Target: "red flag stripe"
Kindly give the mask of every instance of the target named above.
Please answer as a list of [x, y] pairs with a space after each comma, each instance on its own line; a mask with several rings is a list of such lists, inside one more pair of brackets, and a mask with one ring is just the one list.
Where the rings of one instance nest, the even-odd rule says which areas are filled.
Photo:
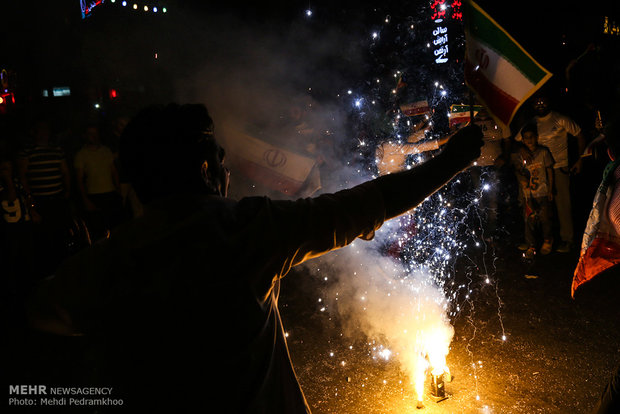
[[620, 245], [606, 238], [596, 237], [580, 258], [574, 274], [571, 290], [571, 296], [573, 296], [577, 288], [581, 285], [587, 282], [601, 272], [620, 263]]
[[495, 116], [506, 125], [509, 125], [513, 115], [520, 103], [518, 100], [501, 90], [478, 71], [475, 71], [471, 62], [465, 59], [465, 79], [470, 88], [476, 91], [485, 106], [492, 109]]

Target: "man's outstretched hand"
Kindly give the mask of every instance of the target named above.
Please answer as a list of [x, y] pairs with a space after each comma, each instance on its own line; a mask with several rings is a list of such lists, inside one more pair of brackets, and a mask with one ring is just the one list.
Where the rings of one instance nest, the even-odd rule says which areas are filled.
[[483, 136], [481, 128], [476, 125], [471, 125], [463, 128], [453, 135], [445, 145], [443, 151], [444, 156], [448, 159], [450, 164], [459, 170], [466, 168], [480, 156], [483, 143]]
[[444, 185], [453, 177], [467, 167], [480, 156], [483, 137], [480, 127], [476, 126], [469, 126], [460, 130], [450, 138], [439, 155], [434, 157], [410, 170], [382, 176], [375, 180], [383, 194], [386, 211], [386, 220], [404, 213], [417, 205]]

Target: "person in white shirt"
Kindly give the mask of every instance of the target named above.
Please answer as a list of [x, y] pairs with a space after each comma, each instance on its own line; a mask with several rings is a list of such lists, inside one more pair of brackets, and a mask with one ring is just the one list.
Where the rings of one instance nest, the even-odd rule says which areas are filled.
[[[533, 108], [536, 114], [533, 119], [537, 125], [539, 140], [539, 145], [548, 147], [554, 159], [555, 197], [554, 197], [560, 229], [560, 237], [561, 241], [556, 248], [556, 252], [569, 252], [573, 244], [573, 225], [570, 190], [570, 174], [580, 174], [582, 167], [582, 158], [578, 159], [573, 165], [569, 165], [568, 138], [569, 134], [577, 139], [578, 153], [583, 154], [586, 144], [586, 140], [579, 125], [569, 117], [550, 109], [549, 97], [543, 92], [539, 92], [532, 100]], [[515, 138], [518, 142], [522, 140], [520, 131]]]
[[93, 240], [106, 236], [111, 228], [121, 221], [122, 207], [122, 200], [119, 192], [120, 186], [118, 173], [114, 161], [114, 155], [109, 148], [101, 143], [99, 131], [97, 125], [88, 125], [84, 132], [86, 143], [76, 154], [74, 162], [77, 185], [80, 193], [84, 208], [85, 219], [89, 228], [90, 234]]

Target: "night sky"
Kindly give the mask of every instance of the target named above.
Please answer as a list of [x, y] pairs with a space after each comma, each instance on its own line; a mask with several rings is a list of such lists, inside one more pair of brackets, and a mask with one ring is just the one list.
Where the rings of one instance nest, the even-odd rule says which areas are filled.
[[[376, 65], [384, 63], [386, 74], [393, 69], [394, 61], [379, 53], [403, 46], [396, 44], [397, 25], [410, 19], [427, 25], [424, 16], [427, 1], [384, 1], [380, 2], [326, 1], [263, 2], [251, 7], [229, 2], [179, 1], [154, 1], [150, 5], [169, 6], [167, 15], [131, 10], [109, 0], [94, 10], [90, 17], [82, 20], [78, 0], [52, 2], [10, 2], [5, 7], [1, 33], [4, 40], [0, 53], [0, 64], [18, 72], [19, 94], [30, 99], [36, 97], [42, 87], [71, 84], [75, 91], [81, 91], [85, 103], [108, 87], [135, 94], [143, 101], [161, 101], [188, 98], [187, 94], [179, 94], [179, 81], [194, 77], [208, 65], [246, 67], [258, 73], [258, 80], [303, 90], [311, 87], [316, 96], [332, 97], [349, 88], [358, 86], [376, 74]], [[601, 35], [603, 16], [620, 21], [617, 1], [589, 3], [524, 1], [515, 2], [480, 0], [479, 4], [539, 61], [553, 73], [558, 91], [564, 87], [564, 71], [568, 62], [582, 54], [591, 42], [603, 47], [594, 60], [580, 68], [581, 81], [597, 92], [595, 100], [614, 106], [617, 86], [609, 87], [617, 62], [619, 39]], [[249, 64], [247, 60], [264, 51], [263, 62], [276, 62], [273, 51], [285, 64]], [[371, 31], [378, 31], [383, 36], [372, 46], [370, 39]], [[387, 15], [392, 19], [390, 24], [383, 23]], [[312, 16], [305, 15], [307, 9], [312, 10]], [[409, 63], [396, 61], [402, 67]], [[369, 61], [369, 51], [375, 52]]]

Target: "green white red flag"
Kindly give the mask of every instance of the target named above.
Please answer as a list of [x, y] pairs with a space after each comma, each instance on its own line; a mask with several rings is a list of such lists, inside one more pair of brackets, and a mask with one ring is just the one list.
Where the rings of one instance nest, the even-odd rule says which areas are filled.
[[505, 126], [509, 125], [520, 106], [542, 86], [552, 75], [543, 67], [514, 39], [493, 19], [473, 1], [469, 0], [465, 2], [465, 18], [466, 52], [464, 68], [466, 84], [477, 96], [494, 118]]
[[[461, 124], [470, 122], [471, 111], [470, 110], [470, 105], [456, 104], [450, 105], [449, 122], [449, 126], [452, 127]], [[474, 117], [484, 108], [479, 105], [474, 105], [472, 109]]]
[[593, 204], [583, 236], [579, 260], [574, 273], [571, 289], [571, 294], [573, 298], [578, 287], [589, 281], [602, 272], [620, 263], [620, 235], [614, 225], [609, 219], [609, 210], [610, 202], [617, 205], [618, 201], [611, 198], [615, 195], [613, 182], [615, 170], [620, 166], [620, 161], [615, 161], [608, 164], [603, 174], [603, 178], [595, 196]]

